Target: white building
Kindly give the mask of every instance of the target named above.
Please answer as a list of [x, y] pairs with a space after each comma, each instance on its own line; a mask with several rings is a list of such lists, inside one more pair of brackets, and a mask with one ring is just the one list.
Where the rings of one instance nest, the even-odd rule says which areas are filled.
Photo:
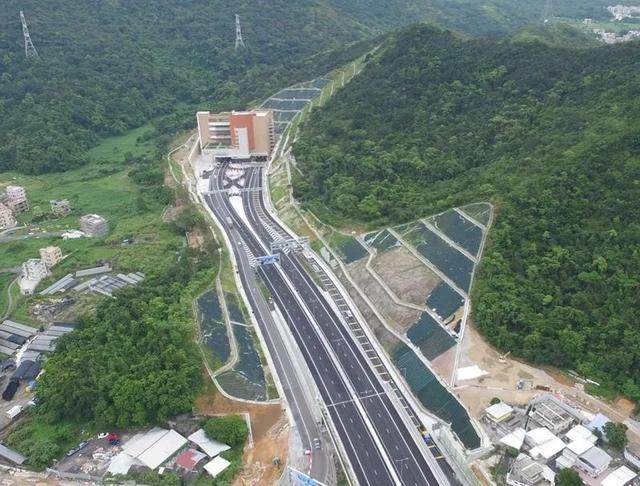
[[612, 460], [611, 456], [597, 446], [593, 446], [584, 453], [579, 456], [575, 464], [575, 466], [595, 478], [604, 472], [609, 466]]
[[16, 226], [16, 221], [14, 217], [13, 213], [10, 208], [0, 202], [0, 229], [6, 229], [11, 228]]
[[505, 421], [511, 417], [513, 412], [513, 408], [509, 405], [503, 402], [498, 402], [485, 409], [485, 418], [494, 423], [499, 423]]
[[629, 443], [624, 451], [624, 458], [635, 468], [640, 470], [640, 446], [636, 443]]
[[45, 264], [48, 269], [49, 269], [56, 265], [60, 261], [61, 261], [63, 256], [60, 248], [56, 246], [48, 246], [39, 250], [40, 257]]
[[103, 217], [99, 215], [95, 214], [88, 214], [80, 217], [80, 228], [83, 232], [89, 236], [94, 237], [100, 237], [105, 236], [108, 232], [109, 228], [107, 220]]
[[560, 403], [550, 398], [545, 400], [532, 404], [532, 409], [529, 415], [531, 419], [541, 426], [549, 429], [552, 433], [557, 434], [566, 430], [574, 424], [575, 419]]
[[593, 444], [597, 443], [597, 438], [589, 429], [582, 425], [576, 425], [567, 432], [565, 437], [571, 442], [582, 440], [585, 440]]
[[626, 486], [630, 482], [634, 480], [637, 475], [630, 469], [625, 466], [621, 466], [612, 472], [602, 481], [601, 486]]
[[544, 481], [543, 470], [543, 466], [539, 464], [525, 454], [519, 454], [512, 466], [506, 477], [506, 483], [511, 486], [533, 486]]
[[20, 186], [7, 186], [5, 192], [6, 190], [6, 204], [14, 213], [18, 213], [28, 211], [29, 207], [28, 201], [25, 189]]
[[22, 264], [22, 274], [19, 283], [22, 295], [31, 295], [40, 281], [48, 275], [48, 271], [44, 262], [40, 259], [30, 259]]

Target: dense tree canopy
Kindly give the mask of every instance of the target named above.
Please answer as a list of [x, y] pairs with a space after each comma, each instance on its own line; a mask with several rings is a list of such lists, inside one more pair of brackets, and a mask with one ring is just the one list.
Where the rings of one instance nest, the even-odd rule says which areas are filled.
[[193, 326], [189, 303], [194, 277], [200, 269], [212, 268], [214, 261], [187, 249], [177, 263], [169, 268], [161, 269], [138, 286], [124, 289], [114, 298], [100, 301], [96, 313], [83, 317], [80, 328], [60, 339], [57, 349], [46, 363], [45, 370], [37, 389], [38, 411], [50, 420], [71, 419], [92, 422], [101, 426], [138, 426], [165, 420], [178, 413], [190, 411], [200, 383], [200, 355], [193, 338]]
[[626, 434], [628, 427], [623, 423], [607, 422], [603, 427], [605, 436], [607, 441], [612, 448], [620, 452], [622, 452], [626, 446], [628, 441]]
[[474, 290], [474, 313], [477, 324], [493, 344], [536, 362], [571, 368], [640, 400], [640, 222], [637, 209], [640, 196], [640, 121], [638, 114], [640, 43], [579, 49], [523, 41], [463, 40], [450, 33], [419, 26], [402, 32], [371, 60], [361, 75], [310, 118], [294, 150], [305, 176], [295, 184], [296, 195], [317, 211], [331, 210], [340, 215], [374, 224], [406, 221], [456, 205], [481, 200], [492, 200], [499, 211]]
[[[198, 108], [232, 109], [263, 97], [278, 89], [325, 72], [371, 47], [369, 43], [351, 50], [344, 46], [393, 27], [424, 19], [474, 34], [495, 34], [539, 19], [545, 1], [490, 0], [485, 7], [475, 0], [392, 0], [386, 3], [373, 0], [258, 0], [231, 2], [221, 0], [145, 1], [59, 0], [55, 2], [36, 0], [7, 0], [0, 21], [0, 170], [15, 169], [34, 174], [82, 165], [85, 150], [102, 136], [118, 134], [154, 119], [159, 127], [168, 129], [193, 125], [193, 111]], [[578, 16], [602, 14], [601, 0], [574, 0], [557, 12]], [[19, 11], [24, 9], [33, 40], [41, 56], [37, 61], [25, 59]], [[234, 50], [234, 13], [240, 14], [247, 49]]]
[[559, 471], [556, 475], [555, 480], [555, 486], [583, 486], [584, 484], [577, 471], [571, 468], [564, 468]]
[[243, 445], [248, 435], [248, 429], [247, 424], [243, 416], [237, 415], [229, 415], [222, 417], [215, 417], [207, 420], [204, 425], [205, 432], [208, 437], [233, 447], [239, 446]]
[[[189, 108], [178, 113], [191, 124], [195, 108], [234, 108], [263, 97], [282, 87], [331, 69], [343, 59], [344, 45], [371, 35], [373, 31], [349, 16], [339, 15], [329, 6], [311, 8], [314, 2], [277, 0], [242, 2], [192, 0], [177, 2], [154, 0], [145, 2], [60, 0], [56, 2], [10, 0], [3, 5], [0, 29], [0, 171], [13, 168], [32, 173], [60, 170], [82, 164], [84, 151], [101, 136], [118, 134], [172, 111], [180, 106]], [[40, 60], [25, 60], [19, 14], [24, 9], [33, 40], [40, 54]], [[241, 15], [247, 49], [234, 50], [234, 13]], [[316, 55], [324, 50], [339, 47], [339, 51], [330, 56]], [[358, 53], [349, 53], [348, 60]]]

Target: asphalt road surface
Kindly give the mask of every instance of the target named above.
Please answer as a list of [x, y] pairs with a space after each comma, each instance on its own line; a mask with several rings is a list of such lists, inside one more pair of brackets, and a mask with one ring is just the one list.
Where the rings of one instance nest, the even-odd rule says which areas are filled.
[[[382, 485], [389, 484], [428, 485], [444, 484], [448, 482], [433, 457], [416, 436], [389, 396], [387, 390], [338, 316], [300, 262], [301, 257], [295, 251], [279, 251], [281, 264], [258, 266], [256, 272], [260, 276], [286, 320], [314, 379], [346, 454], [353, 472], [360, 484]], [[237, 254], [245, 251], [245, 259], [269, 254], [269, 244], [288, 236], [267, 214], [262, 199], [262, 168], [251, 167], [246, 170], [242, 198], [248, 226], [233, 208], [226, 193], [219, 190], [229, 186], [224, 176], [227, 166], [223, 164], [214, 170], [210, 178], [211, 193], [207, 197], [207, 202], [225, 228]], [[250, 286], [248, 277], [252, 271], [241, 265], [241, 278]]]

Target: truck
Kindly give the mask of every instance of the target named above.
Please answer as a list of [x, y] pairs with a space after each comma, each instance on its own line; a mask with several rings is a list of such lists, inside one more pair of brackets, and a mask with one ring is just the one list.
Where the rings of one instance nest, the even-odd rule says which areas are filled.
[[233, 228], [233, 222], [231, 218], [232, 217], [227, 216], [226, 218], [226, 222], [229, 228]]

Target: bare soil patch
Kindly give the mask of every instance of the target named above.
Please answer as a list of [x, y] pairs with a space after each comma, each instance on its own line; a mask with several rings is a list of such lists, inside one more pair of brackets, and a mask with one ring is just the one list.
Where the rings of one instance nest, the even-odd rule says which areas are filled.
[[377, 254], [372, 261], [372, 268], [385, 282], [400, 300], [416, 305], [424, 306], [427, 297], [440, 281], [439, 277], [421, 262], [402, 245], [385, 252]]
[[413, 309], [397, 305], [387, 293], [385, 289], [379, 284], [366, 268], [366, 259], [361, 259], [347, 266], [350, 275], [369, 299], [375, 303], [377, 309], [382, 315], [390, 326], [399, 332], [403, 334], [412, 326], [416, 323], [422, 312]]
[[[550, 388], [553, 392], [558, 393], [577, 406], [594, 413], [601, 412], [607, 415], [614, 421], [625, 421], [633, 409], [628, 400], [620, 399], [613, 403], [608, 403], [589, 395], [574, 386], [574, 381], [565, 374], [554, 368], [538, 368], [504, 355], [491, 347], [479, 333], [470, 318], [468, 322], [462, 344], [459, 367], [477, 365], [489, 374], [476, 379], [457, 382], [456, 393], [468, 407], [474, 417], [478, 419], [493, 397], [497, 397], [509, 403], [525, 404], [533, 397], [543, 392], [534, 388], [539, 385]], [[533, 389], [517, 390], [516, 385], [519, 380], [530, 380]], [[634, 441], [638, 439], [632, 431], [628, 432]]]
[[[208, 385], [206, 390], [196, 399], [197, 410], [204, 415], [228, 414], [233, 413], [249, 413], [254, 446], [250, 448], [246, 447], [244, 452], [242, 469], [234, 484], [241, 485], [266, 485], [275, 484], [280, 476], [288, 456], [289, 426], [285, 413], [280, 404], [254, 404], [229, 399], [212, 389], [213, 385]], [[280, 467], [274, 466], [272, 462], [275, 457], [279, 457], [282, 463]]]

